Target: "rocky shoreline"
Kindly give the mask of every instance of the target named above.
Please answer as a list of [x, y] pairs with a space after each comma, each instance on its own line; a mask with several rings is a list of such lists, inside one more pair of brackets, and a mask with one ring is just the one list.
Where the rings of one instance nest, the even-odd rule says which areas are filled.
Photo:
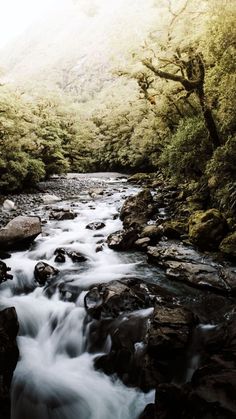
[[[162, 270], [166, 279], [178, 287], [183, 286], [183, 297], [162, 284], [157, 285], [134, 277], [90, 286], [84, 299], [86, 314], [85, 327], [87, 331], [86, 346], [89, 353], [105, 353], [95, 357], [95, 367], [109, 375], [117, 375], [127, 386], [136, 387], [145, 392], [156, 389], [156, 402], [147, 406], [140, 419], [192, 419], [194, 414], [194, 419], [234, 419], [236, 412], [235, 394], [236, 388], [236, 317], [235, 306], [236, 284], [236, 268], [234, 262], [234, 242], [225, 250], [224, 241], [228, 242], [233, 233], [224, 217], [215, 209], [198, 209], [190, 214], [184, 210], [181, 192], [163, 183], [161, 178], [151, 182], [151, 189], [147, 188], [147, 179], [140, 181], [137, 176], [130, 180], [146, 186], [139, 193], [126, 199], [119, 214], [123, 224], [123, 229], [109, 235], [106, 240], [109, 247], [117, 251], [138, 251], [147, 255], [147, 261]], [[34, 205], [46, 204], [44, 197], [55, 195], [64, 200], [75, 197], [83, 191], [89, 191], [90, 196], [95, 197], [102, 193], [103, 181], [66, 179], [56, 179], [41, 185], [39, 194], [11, 197], [18, 209], [10, 212], [9, 217], [32, 215]], [[38, 261], [34, 273], [36, 282], [50, 295], [50, 287], [58, 288], [61, 298], [65, 301], [76, 301], [81, 292], [80, 288], [56, 279], [59, 271], [47, 264]], [[81, 254], [58, 248], [55, 252], [55, 261], [63, 264], [68, 256], [74, 262], [87, 262]], [[49, 216], [56, 220], [73, 219], [73, 209], [56, 211], [51, 201], [47, 208]], [[0, 283], [11, 279], [6, 260], [0, 265]], [[85, 227], [95, 231], [104, 228], [105, 224], [94, 222]], [[3, 330], [0, 341], [8, 359], [8, 348]], [[41, 230], [21, 239], [32, 241]], [[193, 289], [200, 295], [196, 299], [189, 297]], [[16, 352], [15, 331], [11, 336], [12, 344]], [[9, 245], [2, 250], [9, 251], [12, 247], [12, 242], [1, 242]], [[6, 374], [11, 376], [14, 369], [12, 362]], [[103, 240], [96, 250], [103, 251]], [[4, 407], [5, 399], [1, 398], [0, 402]], [[1, 221], [7, 222], [3, 214]], [[1, 372], [4, 380], [5, 372]]]

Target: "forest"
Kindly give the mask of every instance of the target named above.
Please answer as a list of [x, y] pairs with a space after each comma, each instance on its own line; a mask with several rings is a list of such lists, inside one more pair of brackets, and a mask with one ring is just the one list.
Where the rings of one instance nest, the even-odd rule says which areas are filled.
[[90, 92], [81, 86], [80, 76], [74, 77], [74, 73], [69, 67], [59, 68], [56, 76], [57, 82], [54, 86], [32, 88], [31, 83], [18, 84], [2, 81], [0, 88], [0, 188], [3, 193], [17, 192], [32, 187], [40, 180], [61, 173], [117, 170], [125, 173], [146, 172], [161, 172], [175, 184], [187, 184], [191, 191], [207, 190], [214, 204], [230, 216], [236, 212], [236, 164], [235, 111], [236, 102], [235, 87], [235, 2], [231, 0], [216, 0], [206, 1], [182, 0], [177, 2], [165, 1], [157, 4], [158, 13], [163, 13], [164, 18], [156, 22], [139, 46], [129, 51], [129, 56], [124, 65], [115, 63], [111, 68], [109, 78], [97, 90]]
[[236, 1], [230, 0], [2, 0], [0, 17], [0, 419], [236, 419], [236, 121]]

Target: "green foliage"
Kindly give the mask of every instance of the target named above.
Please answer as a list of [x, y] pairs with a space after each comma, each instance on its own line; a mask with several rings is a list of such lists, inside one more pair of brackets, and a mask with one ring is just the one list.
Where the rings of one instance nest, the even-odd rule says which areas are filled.
[[220, 5], [216, 3], [212, 13], [209, 17], [206, 28], [206, 32], [202, 39], [201, 47], [204, 52], [204, 56], [207, 63], [207, 67], [206, 88], [212, 105], [216, 110], [220, 128], [223, 136], [232, 133], [236, 127], [235, 115], [236, 99], [236, 63], [235, 59], [236, 53], [236, 46], [235, 42], [236, 34], [236, 29], [235, 25], [236, 13], [235, 2], [232, 0], [228, 0]]
[[208, 177], [209, 181], [208, 182], [211, 189], [213, 199], [215, 203], [220, 209], [225, 211], [230, 216], [236, 215], [236, 136], [230, 137], [224, 145], [216, 150], [212, 158], [208, 163], [206, 173]]
[[172, 137], [171, 141], [164, 149], [159, 161], [167, 175], [172, 176], [179, 180], [183, 180], [187, 178], [192, 179], [199, 178], [204, 172], [207, 161], [211, 153], [211, 147], [203, 121], [200, 117], [191, 117], [193, 118], [183, 119], [180, 122], [176, 132]]

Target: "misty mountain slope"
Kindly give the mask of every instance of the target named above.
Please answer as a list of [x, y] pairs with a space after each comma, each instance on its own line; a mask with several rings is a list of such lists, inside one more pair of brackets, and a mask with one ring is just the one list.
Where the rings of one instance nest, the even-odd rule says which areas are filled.
[[86, 101], [105, 87], [110, 88], [115, 79], [112, 70], [125, 65], [129, 62], [133, 50], [140, 45], [149, 31], [153, 28], [158, 16], [158, 9], [154, 7], [152, 0], [120, 0], [74, 1], [61, 0], [55, 4], [55, 10], [46, 17], [31, 27], [13, 44], [6, 47], [0, 54], [1, 66], [5, 71], [5, 80], [13, 82], [19, 85], [32, 84], [36, 83], [42, 87], [53, 88], [58, 87], [66, 91], [74, 93], [79, 96], [79, 100]]

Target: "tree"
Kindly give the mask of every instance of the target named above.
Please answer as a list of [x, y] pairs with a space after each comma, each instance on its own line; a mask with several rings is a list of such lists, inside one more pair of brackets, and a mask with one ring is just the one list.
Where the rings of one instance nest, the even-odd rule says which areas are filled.
[[[185, 91], [185, 98], [188, 99], [191, 94], [195, 94], [198, 100], [204, 119], [206, 128], [214, 150], [215, 149], [220, 146], [221, 142], [211, 108], [208, 102], [205, 91], [205, 65], [203, 55], [198, 49], [197, 43], [192, 42], [187, 46], [181, 47], [171, 42], [172, 38], [171, 33], [176, 22], [182, 18], [182, 14], [185, 13], [190, 2], [186, 0], [178, 12], [173, 11], [172, 2], [168, 0], [168, 8], [171, 18], [167, 33], [167, 44], [165, 48], [161, 48], [162, 50], [160, 54], [153, 52], [154, 56], [153, 58], [147, 58], [142, 60], [143, 65], [154, 75], [163, 79], [173, 81], [179, 83]], [[147, 91], [150, 86], [147, 84], [140, 87], [144, 90], [145, 97], [151, 98], [147, 95]], [[163, 49], [164, 49], [164, 57], [163, 54]]]

